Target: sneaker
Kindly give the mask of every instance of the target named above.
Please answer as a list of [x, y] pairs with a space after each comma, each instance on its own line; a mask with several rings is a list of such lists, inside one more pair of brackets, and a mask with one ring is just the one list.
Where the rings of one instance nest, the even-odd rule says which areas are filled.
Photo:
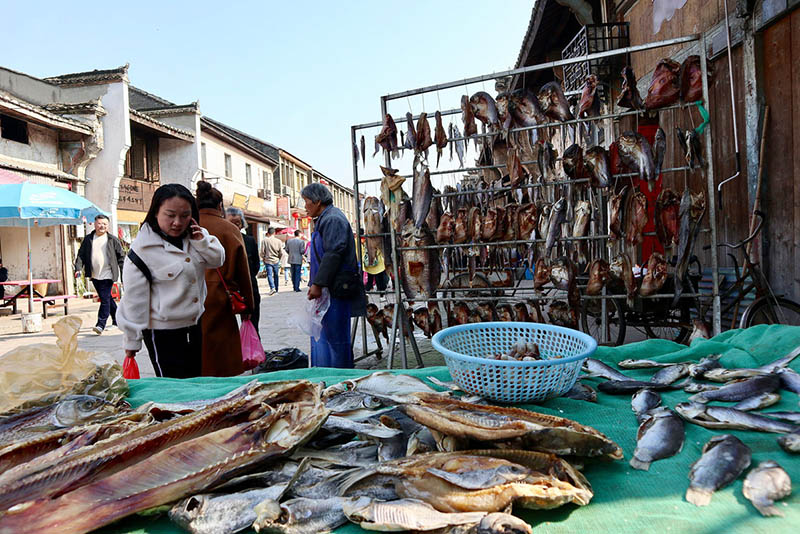
[[102, 327], [98, 326], [94, 326], [92, 330], [96, 335], [100, 335], [102, 334], [104, 329]]

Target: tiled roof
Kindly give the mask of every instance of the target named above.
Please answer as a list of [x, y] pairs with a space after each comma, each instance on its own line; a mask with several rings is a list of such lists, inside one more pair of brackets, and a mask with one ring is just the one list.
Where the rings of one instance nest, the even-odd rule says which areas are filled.
[[31, 161], [20, 162], [18, 161], [10, 161], [0, 157], [0, 168], [3, 168], [23, 173], [54, 178], [63, 181], [74, 181], [85, 182], [85, 179], [80, 179], [76, 176], [70, 174], [50, 166]]
[[279, 152], [281, 149], [273, 145], [234, 128], [203, 115], [201, 121], [209, 125], [218, 129], [231, 136], [272, 160], [277, 164], [280, 156]]
[[41, 107], [51, 112], [60, 115], [63, 114], [94, 114], [102, 116], [106, 115], [106, 111], [98, 101], [88, 101], [90, 102], [76, 103], [57, 103], [47, 104]]
[[145, 109], [150, 109], [161, 108], [175, 105], [175, 104], [158, 96], [131, 85], [129, 85], [129, 106], [134, 109], [140, 110]]
[[61, 86], [71, 86], [90, 85], [107, 83], [119, 81], [126, 81], [129, 64], [114, 69], [96, 70], [85, 72], [73, 73], [44, 78], [43, 80], [50, 83]]
[[174, 105], [150, 108], [137, 108], [136, 111], [152, 117], [177, 115], [191, 113], [199, 113], [199, 106], [198, 102], [193, 102], [186, 105]]
[[195, 136], [194, 132], [187, 130], [175, 127], [155, 119], [146, 114], [133, 109], [130, 109], [131, 120], [143, 125], [186, 141], [191, 142]]
[[0, 91], [0, 107], [6, 106], [27, 118], [37, 121], [56, 128], [65, 129], [88, 135], [93, 133], [93, 128], [89, 125], [71, 118], [61, 116], [44, 108], [18, 98], [4, 91]]

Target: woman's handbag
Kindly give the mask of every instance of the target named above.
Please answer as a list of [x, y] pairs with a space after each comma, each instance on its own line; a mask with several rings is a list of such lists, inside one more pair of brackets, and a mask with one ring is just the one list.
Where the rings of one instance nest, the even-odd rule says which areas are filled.
[[242, 314], [248, 312], [248, 307], [242, 295], [237, 291], [230, 291], [219, 268], [217, 268], [216, 271], [221, 281], [230, 302], [233, 314]]
[[[342, 268], [336, 273], [329, 289], [331, 297], [343, 300], [350, 300], [355, 298], [360, 294], [363, 289], [362, 275], [362, 271], [355, 272]], [[315, 247], [312, 247], [318, 263], [321, 263], [321, 259]]]

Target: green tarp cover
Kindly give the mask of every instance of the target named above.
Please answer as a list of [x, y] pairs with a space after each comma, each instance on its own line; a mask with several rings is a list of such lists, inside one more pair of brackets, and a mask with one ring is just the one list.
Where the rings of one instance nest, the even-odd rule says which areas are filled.
[[[552, 511], [533, 511], [516, 508], [515, 513], [529, 522], [537, 533], [575, 532], [582, 533], [727, 533], [731, 532], [758, 533], [800, 532], [800, 455], [786, 454], [776, 442], [777, 434], [745, 431], [714, 431], [690, 424], [686, 424], [686, 440], [682, 451], [674, 457], [655, 462], [647, 472], [634, 470], [628, 464], [635, 447], [637, 424], [630, 406], [630, 396], [612, 396], [598, 392], [597, 404], [561, 398], [549, 400], [542, 405], [521, 405], [528, 409], [570, 418], [596, 428], [616, 441], [624, 449], [625, 459], [611, 463], [588, 462], [584, 470], [596, 493], [588, 506], [567, 505]], [[727, 432], [737, 436], [753, 450], [751, 468], [766, 460], [775, 460], [787, 471], [795, 484], [795, 493], [777, 504], [786, 517], [762, 517], [742, 494], [742, 482], [746, 473], [714, 495], [710, 505], [701, 509], [684, 501], [690, 465], [699, 458], [702, 446], [713, 436]], [[610, 364], [629, 358], [646, 358], [664, 362], [695, 360], [712, 353], [722, 353], [721, 363], [726, 367], [756, 367], [782, 357], [800, 345], [800, 327], [758, 326], [745, 330], [732, 330], [708, 340], [697, 340], [689, 347], [662, 340], [649, 340], [615, 348], [599, 347], [596, 357]], [[130, 401], [135, 407], [147, 401], [175, 402], [217, 397], [254, 378], [249, 376], [229, 378], [202, 378], [183, 380], [151, 378], [131, 381]], [[331, 384], [370, 372], [363, 370], [323, 369], [285, 371], [255, 376], [261, 381], [307, 379]], [[163, 533], [181, 530], [164, 518], [132, 517], [103, 529], [104, 533], [121, 532]], [[782, 401], [764, 411], [798, 411], [798, 395], [782, 391]], [[423, 378], [433, 376], [441, 380], [450, 380], [446, 366], [402, 371]], [[672, 408], [689, 395], [679, 390], [662, 394], [664, 404]], [[653, 370], [624, 371], [634, 378], [648, 379]], [[336, 531], [341, 534], [354, 534], [362, 529], [347, 524]], [[789, 365], [800, 371], [799, 357]], [[586, 384], [596, 385], [597, 379], [585, 379]]]

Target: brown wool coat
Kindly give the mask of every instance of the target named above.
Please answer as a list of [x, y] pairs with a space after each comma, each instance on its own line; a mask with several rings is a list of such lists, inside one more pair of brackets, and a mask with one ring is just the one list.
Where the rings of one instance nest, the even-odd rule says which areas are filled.
[[[243, 372], [240, 336], [236, 318], [232, 312], [227, 295], [216, 270], [206, 270], [205, 277], [208, 291], [205, 303], [205, 311], [201, 319], [202, 333], [202, 376], [234, 376]], [[225, 261], [220, 270], [230, 290], [239, 290], [249, 308], [253, 309], [253, 291], [250, 278], [248, 262], [241, 233], [233, 224], [223, 218], [218, 209], [204, 208], [200, 210], [199, 225], [218, 238], [225, 250]]]

